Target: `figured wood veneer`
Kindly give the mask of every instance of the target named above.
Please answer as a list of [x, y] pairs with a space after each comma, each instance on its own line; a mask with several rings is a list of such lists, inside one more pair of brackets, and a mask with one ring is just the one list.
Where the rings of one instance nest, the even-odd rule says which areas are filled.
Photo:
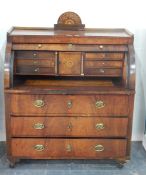
[[130, 158], [131, 135], [135, 87], [135, 63], [133, 41], [134, 37], [131, 33], [124, 29], [91, 29], [77, 30], [75, 25], [72, 30], [54, 30], [54, 28], [30, 28], [14, 27], [8, 32], [7, 37], [6, 56], [5, 60], [4, 79], [6, 131], [7, 143], [7, 154], [10, 166], [14, 166], [18, 159], [109, 159], [119, 160], [121, 164]]

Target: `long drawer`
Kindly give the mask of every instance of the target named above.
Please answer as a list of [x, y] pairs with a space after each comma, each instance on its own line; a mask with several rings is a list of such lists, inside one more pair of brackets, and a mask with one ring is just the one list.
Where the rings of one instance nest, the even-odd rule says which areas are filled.
[[11, 150], [12, 156], [16, 157], [31, 158], [47, 158], [45, 159], [54, 158], [62, 158], [60, 159], [69, 158], [76, 158], [74, 159], [80, 158], [84, 158], [89, 159], [93, 158], [94, 159], [105, 158], [109, 158], [124, 157], [126, 154], [126, 143], [127, 143], [125, 139], [115, 139], [117, 140], [111, 139], [24, 139], [16, 138], [11, 140]]
[[127, 128], [128, 118], [115, 118], [95, 117], [11, 117], [11, 135], [14, 137], [47, 137], [45, 136], [54, 137], [125, 137], [127, 134]]
[[73, 43], [65, 44], [41, 44], [37, 43], [39, 44], [13, 44], [12, 49], [15, 50], [26, 50], [47, 51], [76, 51], [97, 52], [97, 51], [102, 52], [107, 52], [105, 51], [114, 52], [126, 52], [128, 51], [128, 47], [125, 45], [100, 45], [92, 44], [94, 45], [80, 44], [71, 44]]
[[68, 116], [72, 115], [77, 116], [127, 116], [128, 114], [128, 96], [126, 95], [31, 95], [17, 94], [13, 94], [15, 95], [11, 95], [11, 114], [28, 115], [48, 115], [53, 116], [55, 115]]

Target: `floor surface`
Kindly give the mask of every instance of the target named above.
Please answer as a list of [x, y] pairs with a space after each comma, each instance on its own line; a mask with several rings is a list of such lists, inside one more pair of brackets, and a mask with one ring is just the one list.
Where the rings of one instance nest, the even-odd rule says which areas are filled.
[[132, 143], [132, 147], [131, 160], [121, 169], [118, 168], [115, 162], [108, 161], [90, 160], [22, 160], [18, 163], [14, 169], [9, 168], [7, 158], [6, 160], [5, 144], [4, 142], [0, 142], [0, 175], [146, 175], [146, 152], [142, 146], [142, 142], [134, 142]]

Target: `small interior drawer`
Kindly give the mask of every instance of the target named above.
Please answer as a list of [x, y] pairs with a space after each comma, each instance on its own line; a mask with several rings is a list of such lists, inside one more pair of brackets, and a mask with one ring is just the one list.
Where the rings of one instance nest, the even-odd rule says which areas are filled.
[[15, 58], [18, 59], [36, 59], [34, 58], [39, 59], [49, 59], [47, 58], [51, 59], [55, 59], [55, 56], [56, 52], [46, 51], [42, 51], [28, 50], [24, 50], [20, 51], [15, 51]]
[[121, 52], [122, 53], [110, 53], [102, 52], [98, 53], [96, 52], [87, 52], [89, 53], [85, 53], [85, 60], [89, 60], [87, 59], [92, 60], [102, 60], [100, 59], [109, 60], [123, 60], [124, 58], [124, 56], [125, 54]]
[[15, 74], [18, 74], [21, 75], [19, 74], [24, 75], [55, 75], [55, 67], [41, 67], [38, 65], [34, 66], [17, 66], [15, 69]]
[[108, 68], [86, 68], [85, 66], [84, 73], [84, 74], [88, 76], [88, 75], [92, 76], [90, 75], [95, 76], [99, 76], [114, 77], [118, 77], [122, 76], [122, 69]]
[[16, 67], [19, 66], [17, 67], [22, 66], [34, 66], [45, 67], [49, 67], [47, 68], [51, 67], [55, 67], [55, 59], [54, 58], [44, 59], [38, 59], [34, 58], [36, 59], [16, 59], [15, 61]]
[[123, 62], [121, 61], [95, 61], [91, 60], [93, 61], [89, 60], [87, 62], [87, 59], [84, 63], [84, 68], [122, 68], [123, 64]]

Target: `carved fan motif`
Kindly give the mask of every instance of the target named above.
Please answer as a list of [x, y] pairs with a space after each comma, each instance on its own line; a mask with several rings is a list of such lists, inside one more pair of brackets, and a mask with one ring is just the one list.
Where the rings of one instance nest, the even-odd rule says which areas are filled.
[[80, 17], [75, 13], [73, 12], [66, 12], [62, 14], [59, 18], [57, 23], [60, 24], [67, 24], [72, 25], [75, 24], [73, 25], [82, 24]]
[[73, 12], [66, 12], [62, 14], [58, 19], [57, 24], [54, 24], [54, 28], [56, 29], [67, 30], [83, 30], [85, 26], [86, 25], [82, 24], [82, 22], [78, 14], [77, 14]]

